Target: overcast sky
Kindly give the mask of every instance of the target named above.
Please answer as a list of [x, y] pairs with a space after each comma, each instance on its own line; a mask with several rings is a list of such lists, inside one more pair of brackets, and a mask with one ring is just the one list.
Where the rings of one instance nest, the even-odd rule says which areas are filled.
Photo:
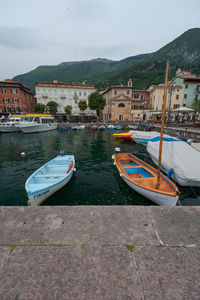
[[0, 80], [7, 78], [11, 78], [17, 75], [25, 73], [35, 68], [40, 65], [53, 65], [68, 61], [73, 61], [88, 60], [96, 58], [105, 58], [113, 60], [119, 60], [131, 56], [144, 53], [148, 53], [156, 51], [189, 29], [196, 27], [200, 27], [200, 0], [192, 0], [188, 1], [184, 0], [13, 0], [5, 1], [1, 0], [0, 11], [1, 9], [0, 26]]

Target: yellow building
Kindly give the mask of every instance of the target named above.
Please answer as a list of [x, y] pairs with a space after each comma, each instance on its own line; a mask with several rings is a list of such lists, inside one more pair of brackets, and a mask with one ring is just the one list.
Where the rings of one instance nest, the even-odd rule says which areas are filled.
[[101, 93], [104, 97], [106, 101], [106, 104], [102, 112], [101, 116], [101, 120], [106, 122], [110, 121], [115, 122], [132, 121], [140, 119], [143, 117], [144, 111], [148, 106], [149, 102], [149, 93], [145, 90], [134, 90], [131, 83], [126, 86], [120, 85], [112, 86], [106, 90]]
[[[183, 88], [182, 86], [172, 85], [169, 82], [167, 89], [166, 108], [167, 111], [177, 108], [181, 106], [181, 103]], [[159, 84], [161, 85], [154, 85], [150, 86], [148, 90], [150, 95], [150, 99], [149, 102], [150, 108], [154, 111], [161, 111], [162, 109], [163, 98], [164, 92], [164, 84]]]

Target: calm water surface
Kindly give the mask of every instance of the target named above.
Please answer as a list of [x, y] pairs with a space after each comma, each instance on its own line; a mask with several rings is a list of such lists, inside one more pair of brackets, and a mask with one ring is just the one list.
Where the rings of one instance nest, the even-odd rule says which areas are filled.
[[[113, 132], [104, 131], [102, 132], [94, 132], [87, 129], [85, 130], [76, 132], [71, 130], [61, 133], [57, 131], [53, 131], [33, 134], [13, 133], [7, 134], [0, 134], [0, 180], [1, 184], [0, 195], [0, 205], [17, 205], [15, 206], [27, 205], [27, 196], [25, 190], [25, 181], [35, 170], [59, 154], [61, 149], [64, 149], [65, 154], [73, 154], [75, 157], [77, 170], [68, 184], [45, 201], [43, 205], [155, 205], [151, 202], [135, 192], [126, 185], [119, 175], [115, 167], [111, 158], [114, 151], [115, 147], [120, 147], [122, 152], [130, 152], [149, 163], [153, 165], [149, 156], [144, 147], [138, 144], [124, 144], [112, 138]], [[199, 205], [200, 201], [193, 199], [192, 203], [188, 198], [195, 197], [189, 188], [181, 189], [181, 205]], [[25, 157], [20, 156], [22, 152], [26, 153]]]

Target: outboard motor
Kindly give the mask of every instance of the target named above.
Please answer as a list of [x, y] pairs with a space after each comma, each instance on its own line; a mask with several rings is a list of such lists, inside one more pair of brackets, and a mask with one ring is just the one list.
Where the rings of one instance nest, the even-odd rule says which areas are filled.
[[116, 146], [115, 151], [116, 154], [121, 152], [121, 150], [118, 146], [117, 148]]

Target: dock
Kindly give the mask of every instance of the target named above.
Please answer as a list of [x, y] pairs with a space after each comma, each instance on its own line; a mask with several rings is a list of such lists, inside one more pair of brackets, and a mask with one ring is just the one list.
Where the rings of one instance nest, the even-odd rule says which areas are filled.
[[0, 207], [0, 225], [1, 229], [0, 240], [0, 300], [21, 299], [53, 299], [82, 299], [86, 300], [93, 299], [124, 299], [161, 300], [199, 299], [200, 291], [199, 277], [200, 263], [200, 207], [184, 206], [173, 207], [143, 206], [48, 206], [39, 207]]

